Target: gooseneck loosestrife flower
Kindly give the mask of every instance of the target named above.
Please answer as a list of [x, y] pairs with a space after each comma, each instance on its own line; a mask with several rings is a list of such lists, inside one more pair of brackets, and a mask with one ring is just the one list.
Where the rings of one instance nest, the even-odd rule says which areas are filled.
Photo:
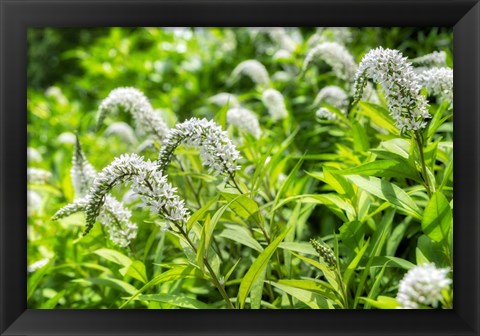
[[108, 95], [101, 103], [97, 115], [97, 127], [100, 127], [108, 113], [116, 112], [118, 109], [122, 109], [131, 114], [134, 118], [137, 124], [139, 131], [155, 136], [160, 143], [169, 129], [168, 128], [158, 111], [154, 110], [149, 101], [142, 92], [135, 88], [129, 87], [121, 87], [113, 90]]
[[227, 119], [227, 123], [228, 123], [237, 127], [241, 130], [245, 131], [253, 135], [257, 139], [259, 139], [262, 133], [260, 128], [258, 119], [254, 112], [242, 107], [238, 106], [232, 108], [228, 110], [226, 115]]
[[418, 77], [413, 70], [411, 63], [407, 62], [407, 58], [403, 56], [398, 50], [386, 49], [379, 47], [368, 52], [363, 58], [355, 75], [355, 87], [354, 104], [360, 99], [369, 78], [381, 85], [388, 103], [388, 107], [391, 115], [394, 119], [396, 125], [402, 133], [409, 131], [417, 131], [425, 128], [427, 124], [426, 119], [431, 117], [427, 109], [427, 100], [419, 94], [421, 88]]
[[209, 98], [208, 101], [211, 103], [222, 107], [228, 104], [228, 106], [234, 107], [239, 105], [239, 102], [236, 96], [232, 94], [224, 92], [221, 92]]
[[28, 169], [27, 167], [27, 179], [28, 183], [35, 184], [44, 184], [48, 182], [51, 178], [52, 174], [48, 171], [44, 170], [40, 168], [29, 167]]
[[418, 75], [420, 84], [427, 89], [427, 92], [431, 95], [435, 96], [443, 101], [448, 101], [452, 106], [453, 100], [453, 69], [446, 67], [440, 67], [438, 68], [432, 68], [419, 72]]
[[435, 52], [418, 57], [411, 60], [412, 64], [416, 66], [431, 67], [442, 67], [446, 66], [446, 53], [443, 51], [435, 51]]
[[327, 86], [321, 89], [318, 93], [314, 101], [314, 105], [317, 106], [322, 103], [325, 103], [333, 106], [341, 110], [343, 110], [348, 107], [348, 96], [346, 92], [340, 87], [331, 85], [332, 86]]
[[185, 207], [184, 202], [176, 193], [176, 189], [170, 184], [160, 170], [158, 164], [145, 160], [136, 154], [124, 154], [117, 158], [108, 166], [102, 170], [94, 181], [93, 185], [88, 194], [88, 203], [85, 210], [86, 218], [86, 229], [84, 234], [87, 234], [93, 226], [106, 200], [106, 196], [111, 189], [120, 184], [131, 182], [131, 190], [138, 194], [143, 202], [149, 207], [151, 211], [161, 216], [167, 220], [167, 228], [172, 221], [175, 225], [182, 225], [188, 221], [189, 213]]
[[[97, 173], [95, 169], [86, 158], [81, 148], [80, 142], [77, 137], [72, 163], [71, 176], [76, 198], [73, 203], [69, 204], [58, 211], [52, 219], [57, 220], [71, 215], [78, 212], [85, 212], [89, 201], [88, 192], [92, 185]], [[111, 195], [105, 195], [105, 203], [99, 214], [99, 222], [107, 228], [111, 242], [122, 247], [127, 247], [130, 243], [136, 237], [138, 229], [137, 225], [131, 222], [131, 212], [120, 202]]]
[[239, 168], [236, 163], [239, 158], [239, 152], [228, 137], [227, 132], [223, 131], [219, 125], [212, 121], [205, 119], [192, 118], [177, 125], [168, 132], [159, 154], [159, 166], [161, 171], [165, 173], [168, 164], [171, 162], [175, 149], [182, 144], [187, 147], [192, 147], [199, 151], [203, 164], [209, 168], [209, 173], [216, 175], [224, 174], [232, 178]]
[[278, 91], [274, 89], [269, 88], [264, 91], [262, 95], [262, 101], [267, 108], [273, 120], [277, 120], [286, 118], [288, 114], [285, 104], [284, 96]]
[[337, 261], [333, 251], [332, 250], [329, 246], [322, 242], [320, 242], [314, 239], [310, 239], [310, 243], [315, 250], [323, 260], [329, 267], [336, 267], [337, 263]]
[[310, 63], [314, 61], [317, 58], [321, 59], [331, 66], [337, 77], [344, 80], [351, 80], [354, 78], [357, 66], [353, 57], [349, 51], [343, 46], [335, 42], [325, 42], [317, 45], [308, 52], [305, 58], [303, 66], [303, 71], [306, 71]]
[[400, 281], [398, 293], [396, 298], [402, 309], [416, 309], [431, 306], [435, 308], [437, 307], [442, 298], [442, 291], [448, 287], [453, 282], [447, 276], [449, 272], [449, 268], [440, 269], [431, 263], [426, 263], [421, 265], [416, 266], [409, 270], [402, 280]]
[[247, 60], [240, 63], [233, 70], [230, 78], [230, 82], [237, 81], [241, 75], [246, 75], [256, 84], [260, 85], [269, 86], [270, 80], [268, 72], [263, 64], [256, 60], [252, 59], [253, 60]]

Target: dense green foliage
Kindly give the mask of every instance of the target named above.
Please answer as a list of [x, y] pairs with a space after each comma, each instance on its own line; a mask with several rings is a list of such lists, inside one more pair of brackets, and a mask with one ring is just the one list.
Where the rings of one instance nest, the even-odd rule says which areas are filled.
[[[452, 249], [453, 221], [453, 110], [449, 102], [423, 88], [421, 94], [428, 98], [431, 117], [426, 128], [404, 134], [396, 127], [380, 84], [371, 84], [380, 99], [374, 103], [363, 99], [353, 105], [353, 82], [339, 77], [328, 63], [317, 58], [304, 69], [304, 61], [313, 43], [336, 42], [346, 47], [358, 65], [366, 53], [379, 46], [398, 50], [410, 60], [437, 51], [446, 52], [446, 67], [452, 67], [452, 31], [447, 29], [367, 28], [344, 30], [288, 29], [286, 33], [294, 47], [282, 55], [280, 39], [259, 29], [163, 29], [159, 28], [59, 29], [29, 29], [28, 105], [29, 166], [51, 172], [46, 181], [29, 181], [28, 253], [28, 308], [330, 308], [343, 309], [396, 308], [399, 283], [410, 268], [428, 262], [453, 271]], [[84, 237], [85, 215], [80, 212], [53, 222], [52, 215], [76, 198], [70, 174], [76, 133], [86, 157], [98, 172], [123, 153], [137, 153], [153, 161], [158, 159], [161, 141], [141, 151], [142, 143], [150, 137], [139, 131], [134, 118], [129, 113], [109, 113], [98, 128], [96, 121], [98, 107], [114, 88], [131, 86], [143, 92], [170, 129], [193, 116], [216, 121], [228, 134], [240, 153], [239, 169], [231, 180], [208, 173], [195, 150], [181, 146], [174, 152], [175, 160], [165, 169], [169, 180], [192, 214], [184, 232], [162, 229], [166, 221], [148, 210], [137, 200], [128, 199], [129, 184], [112, 189], [112, 194], [133, 212], [131, 221], [138, 226], [138, 235], [127, 248], [113, 244], [99, 220]], [[276, 121], [261, 99], [265, 88], [247, 76], [232, 78], [232, 72], [243, 60], [257, 59], [268, 70], [270, 87], [282, 92], [288, 115]], [[255, 113], [262, 133], [258, 138], [226, 122], [231, 102], [221, 107], [208, 99], [221, 92], [233, 93], [241, 105]], [[314, 101], [321, 88], [333, 85], [343, 88], [348, 96], [346, 110]], [[132, 133], [106, 132], [107, 127], [121, 120], [131, 126]], [[444, 293], [439, 307], [452, 308], [453, 293], [450, 287]], [[335, 116], [332, 120], [318, 118], [315, 112], [322, 106]]]

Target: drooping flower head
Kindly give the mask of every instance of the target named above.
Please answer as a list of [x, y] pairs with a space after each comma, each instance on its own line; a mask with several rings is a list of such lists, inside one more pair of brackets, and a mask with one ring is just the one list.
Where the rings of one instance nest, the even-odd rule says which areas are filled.
[[32, 162], [41, 162], [42, 160], [42, 156], [38, 150], [32, 147], [28, 147], [27, 150], [27, 159], [29, 163]]
[[329, 42], [336, 42], [343, 45], [352, 41], [352, 33], [349, 27], [319, 27], [316, 31], [307, 41], [307, 47], [311, 47], [316, 45], [320, 43]]
[[106, 98], [101, 102], [97, 115], [97, 128], [103, 123], [107, 113], [113, 113], [120, 109], [122, 109], [133, 116], [137, 124], [139, 131], [155, 136], [160, 141], [163, 139], [168, 129], [160, 114], [154, 110], [150, 103], [143, 93], [137, 89], [130, 87], [122, 87], [112, 90]]
[[228, 104], [230, 106], [235, 106], [240, 105], [236, 96], [232, 94], [224, 92], [214, 95], [207, 100], [211, 103], [222, 107]]
[[[75, 198], [74, 202], [69, 204], [61, 209], [53, 216], [52, 220], [57, 220], [71, 215], [78, 212], [85, 212], [90, 199], [87, 194], [93, 184], [93, 182], [97, 176], [97, 172], [86, 158], [83, 152], [77, 136], [72, 162], [71, 175], [72, 183], [74, 187], [75, 194]], [[137, 225], [131, 222], [131, 212], [120, 202], [111, 195], [105, 195], [105, 203], [99, 214], [99, 220], [102, 225], [107, 228], [111, 242], [122, 247], [127, 247], [136, 236], [138, 228]]]
[[137, 139], [133, 130], [127, 123], [121, 121], [119, 122], [115, 122], [109, 125], [105, 131], [104, 135], [109, 136], [117, 136], [124, 141], [129, 144], [133, 144], [137, 143]]
[[33, 190], [27, 190], [27, 212], [28, 216], [32, 216], [34, 214], [40, 209], [42, 202], [42, 196], [37, 192]]
[[189, 213], [185, 207], [184, 202], [176, 193], [176, 188], [173, 188], [159, 169], [158, 165], [150, 161], [146, 161], [141, 157], [136, 154], [130, 154], [126, 155], [122, 155], [114, 160], [111, 164], [102, 170], [94, 181], [93, 185], [87, 196], [87, 205], [85, 209], [86, 219], [86, 229], [84, 234], [87, 234], [92, 227], [106, 201], [106, 197], [112, 188], [118, 185], [131, 182], [131, 190], [138, 194], [145, 205], [149, 207], [151, 211], [163, 217], [169, 222], [174, 222], [181, 225], [188, 221]]
[[278, 91], [270, 88], [263, 91], [262, 100], [264, 104], [268, 109], [269, 113], [274, 120], [284, 119], [288, 114], [285, 104], [284, 98], [282, 94]]
[[429, 94], [435, 96], [441, 100], [446, 101], [453, 103], [453, 69], [446, 67], [439, 68], [432, 68], [422, 71], [418, 73], [419, 81], [421, 86], [426, 88]]
[[209, 166], [209, 171], [215, 175], [223, 174], [233, 176], [239, 168], [236, 163], [239, 158], [239, 153], [236, 148], [228, 137], [227, 132], [223, 131], [219, 125], [212, 121], [205, 119], [192, 118], [177, 125], [169, 131], [165, 139], [159, 155], [159, 164], [161, 171], [165, 172], [167, 166], [170, 162], [177, 147], [182, 144], [188, 147], [192, 147], [198, 150], [204, 165]]
[[443, 51], [435, 51], [435, 52], [428, 54], [412, 59], [412, 63], [416, 66], [431, 67], [442, 67], [446, 66], [446, 53]]
[[232, 82], [236, 81], [241, 75], [245, 75], [249, 77], [253, 82], [259, 85], [268, 85], [270, 81], [268, 72], [263, 64], [256, 60], [246, 60], [237, 65], [232, 72], [230, 80]]
[[325, 103], [333, 106], [343, 111], [348, 105], [348, 96], [346, 92], [340, 87], [331, 85], [332, 86], [326, 86], [320, 90], [316, 97], [314, 101], [314, 105], [317, 106], [322, 103]]
[[320, 107], [315, 113], [316, 117], [320, 119], [321, 119], [330, 120], [328, 121], [336, 120], [337, 116], [328, 109], [329, 108], [324, 107]]
[[347, 49], [341, 44], [334, 42], [325, 42], [317, 45], [308, 52], [305, 58], [303, 66], [303, 70], [305, 72], [311, 62], [318, 58], [322, 60], [332, 67], [333, 71], [338, 78], [345, 80], [351, 80], [354, 78], [357, 66], [353, 57]]
[[237, 127], [241, 130], [245, 131], [253, 135], [257, 140], [261, 135], [261, 131], [258, 119], [254, 112], [245, 108], [239, 106], [229, 109], [226, 114], [228, 123]]
[[76, 137], [76, 142], [72, 159], [72, 166], [70, 172], [70, 174], [75, 193], [75, 197], [78, 198], [85, 196], [97, 174], [96, 170], [86, 158], [84, 154], [78, 137]]
[[387, 100], [390, 113], [401, 132], [420, 130], [426, 126], [426, 119], [431, 117], [426, 107], [428, 106], [426, 99], [420, 95], [420, 86], [418, 76], [414, 73], [412, 65], [407, 60], [398, 50], [386, 49], [379, 47], [368, 52], [362, 60], [355, 76], [355, 87], [354, 104], [360, 99], [369, 78], [375, 82], [380, 84]]
[[28, 183], [35, 184], [44, 184], [48, 182], [51, 178], [51, 176], [52, 176], [50, 172], [40, 168], [29, 167], [31, 168], [27, 168], [27, 179]]
[[442, 291], [449, 286], [452, 282], [447, 276], [450, 269], [437, 269], [433, 263], [426, 263], [421, 265], [416, 266], [409, 270], [400, 283], [398, 293], [396, 298], [402, 309], [417, 309], [423, 306], [431, 306], [435, 308], [437, 307], [439, 302], [442, 298]]
[[281, 27], [272, 27], [267, 30], [268, 34], [273, 41], [279, 46], [281, 50], [283, 50], [287, 51], [291, 53], [292, 52], [296, 49], [297, 45], [297, 44], [294, 39], [291, 38], [288, 34], [285, 28]]

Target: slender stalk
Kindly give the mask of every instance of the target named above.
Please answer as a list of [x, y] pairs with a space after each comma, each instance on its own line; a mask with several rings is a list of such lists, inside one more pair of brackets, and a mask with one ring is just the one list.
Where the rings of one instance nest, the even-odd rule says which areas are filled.
[[[231, 302], [229, 297], [224, 288], [221, 284], [212, 268], [209, 263], [207, 258], [203, 257], [204, 263], [204, 264], [207, 268], [212, 278], [212, 280], [216, 288], [217, 288], [227, 304], [228, 308], [231, 309], [235, 309], [235, 308]], [[194, 251], [196, 253], [197, 253], [197, 249], [193, 243], [188, 236], [188, 235], [182, 227], [176, 224], [175, 225], [190, 246]]]
[[[186, 180], [195, 197], [196, 200], [199, 207], [200, 209], [202, 206], [201, 201], [198, 194], [195, 189], [193, 185], [193, 183], [190, 177], [190, 176], [186, 175]], [[178, 164], [181, 170], [185, 173], [186, 173], [186, 171], [183, 166], [183, 165], [179, 159], [175, 157], [174, 159]]]
[[432, 188], [431, 188], [429, 176], [428, 177], [426, 166], [424, 154], [424, 150], [423, 146], [422, 135], [417, 131], [416, 130], [414, 137], [418, 148], [420, 160], [422, 171], [422, 176], [424, 181], [425, 187], [430, 198], [432, 194]]

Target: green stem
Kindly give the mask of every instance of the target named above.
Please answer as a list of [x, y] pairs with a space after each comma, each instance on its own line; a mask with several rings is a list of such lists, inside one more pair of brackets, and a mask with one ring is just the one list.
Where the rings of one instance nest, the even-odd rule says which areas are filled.
[[[231, 302], [224, 288], [221, 284], [212, 268], [209, 263], [207, 258], [203, 257], [204, 263], [204, 264], [207, 268], [212, 278], [212, 280], [216, 288], [217, 288], [227, 304], [228, 308], [231, 309], [235, 309], [235, 308]], [[197, 253], [197, 249], [193, 243], [188, 236], [188, 235], [182, 227], [176, 224], [175, 225], [190, 246], [194, 251], [196, 253]]]
[[424, 181], [425, 187], [430, 198], [432, 194], [432, 188], [431, 188], [429, 176], [428, 177], [426, 166], [424, 154], [424, 150], [423, 146], [422, 135], [417, 131], [416, 130], [414, 137], [418, 148], [420, 160], [422, 171], [422, 176]]

